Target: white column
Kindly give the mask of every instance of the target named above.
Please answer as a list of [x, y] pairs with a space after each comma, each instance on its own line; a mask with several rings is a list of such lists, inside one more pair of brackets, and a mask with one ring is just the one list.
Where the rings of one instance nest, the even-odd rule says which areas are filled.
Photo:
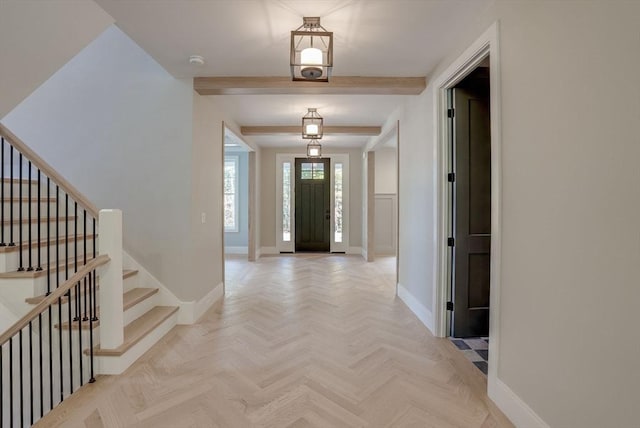
[[114, 209], [100, 210], [99, 217], [99, 255], [107, 254], [110, 258], [110, 262], [98, 269], [99, 279], [99, 290], [100, 346], [103, 350], [116, 348], [122, 344], [124, 339], [123, 287], [122, 271], [123, 263], [122, 240], [122, 211]]

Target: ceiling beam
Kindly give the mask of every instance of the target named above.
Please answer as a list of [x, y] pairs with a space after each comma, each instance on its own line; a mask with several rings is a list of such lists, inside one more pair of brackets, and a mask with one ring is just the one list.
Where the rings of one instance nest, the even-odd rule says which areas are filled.
[[[271, 135], [279, 135], [300, 134], [302, 130], [302, 126], [241, 126], [241, 135], [246, 136]], [[365, 136], [378, 136], [381, 132], [381, 126], [323, 126], [323, 134]]]
[[277, 94], [343, 94], [366, 95], [418, 95], [426, 88], [426, 77], [360, 77], [334, 76], [327, 82], [320, 82], [292, 81], [290, 77], [194, 77], [194, 90], [201, 95], [254, 95]]

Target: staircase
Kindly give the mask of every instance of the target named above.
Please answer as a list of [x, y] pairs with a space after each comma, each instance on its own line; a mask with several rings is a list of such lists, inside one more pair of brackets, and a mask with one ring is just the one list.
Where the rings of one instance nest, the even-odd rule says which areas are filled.
[[98, 211], [84, 196], [0, 123], [0, 302], [10, 311], [17, 322], [0, 336], [0, 427], [29, 426], [85, 384], [95, 382], [98, 374], [120, 374], [178, 323], [178, 306], [162, 306], [159, 290], [141, 283], [136, 266], [123, 266], [122, 233], [122, 214], [115, 210]]

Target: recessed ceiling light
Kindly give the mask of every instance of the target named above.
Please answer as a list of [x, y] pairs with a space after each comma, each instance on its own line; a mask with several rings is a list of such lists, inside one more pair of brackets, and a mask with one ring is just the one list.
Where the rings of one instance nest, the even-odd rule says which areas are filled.
[[193, 65], [200, 65], [198, 66], [204, 65], [205, 61], [204, 62], [204, 57], [199, 55], [191, 55], [189, 58], [189, 63]]

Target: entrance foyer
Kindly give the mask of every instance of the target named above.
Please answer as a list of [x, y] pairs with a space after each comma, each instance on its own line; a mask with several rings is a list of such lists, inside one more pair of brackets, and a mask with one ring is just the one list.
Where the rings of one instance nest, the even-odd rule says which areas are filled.
[[225, 299], [194, 325], [177, 327], [122, 375], [100, 379], [86, 388], [87, 393], [75, 395], [51, 413], [47, 426], [88, 427], [134, 426], [139, 427], [375, 427], [512, 427], [487, 397], [485, 378], [447, 339], [436, 339], [395, 295], [395, 259], [387, 257], [368, 264], [359, 256], [304, 254], [261, 258], [255, 264], [232, 258]]

